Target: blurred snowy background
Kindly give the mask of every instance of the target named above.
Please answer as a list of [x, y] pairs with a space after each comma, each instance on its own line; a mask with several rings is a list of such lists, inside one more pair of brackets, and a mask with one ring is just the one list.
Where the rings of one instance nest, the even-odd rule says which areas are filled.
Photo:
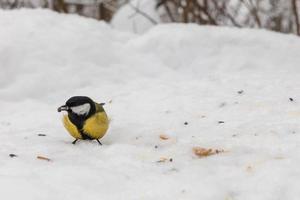
[[0, 7], [4, 9], [15, 9], [24, 7], [29, 8], [48, 8], [55, 11], [63, 13], [74, 13], [100, 20], [104, 20], [110, 23], [115, 27], [124, 30], [132, 31], [138, 33], [144, 32], [154, 25], [161, 23], [179, 22], [180, 23], [196, 23], [202, 25], [233, 26], [237, 27], [260, 28], [286, 33], [291, 33], [300, 35], [300, 0], [0, 0]]

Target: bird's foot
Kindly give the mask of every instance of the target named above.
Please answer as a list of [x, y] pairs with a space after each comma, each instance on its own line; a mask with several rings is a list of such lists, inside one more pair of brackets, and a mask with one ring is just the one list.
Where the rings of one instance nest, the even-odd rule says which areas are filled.
[[71, 143], [75, 145], [78, 140], [79, 139], [76, 139]]
[[97, 139], [96, 139], [100, 146], [101, 145], [103, 144]]

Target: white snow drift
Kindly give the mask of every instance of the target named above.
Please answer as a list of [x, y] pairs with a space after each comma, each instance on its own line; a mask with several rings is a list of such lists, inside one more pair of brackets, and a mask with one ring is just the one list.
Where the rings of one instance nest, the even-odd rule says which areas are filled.
[[[0, 182], [2, 199], [73, 199], [160, 200], [189, 199], [265, 200], [284, 199], [295, 200], [299, 198], [300, 170], [300, 67], [300, 41], [298, 37], [262, 31], [174, 24], [157, 26], [143, 35], [137, 35], [119, 32], [101, 22], [76, 16], [62, 15], [42, 10], [0, 11], [0, 131], [1, 135], [0, 158]], [[82, 141], [75, 145], [71, 145], [72, 139], [61, 125], [61, 114], [55, 111], [72, 95], [86, 95], [100, 102], [107, 102], [105, 108], [112, 121], [108, 134], [102, 139], [103, 147], [92, 141]], [[227, 152], [204, 158], [197, 158], [192, 151], [194, 146], [223, 149]], [[172, 162], [157, 163], [161, 157], [172, 158]], [[170, 140], [160, 140], [159, 134], [167, 134]], [[37, 156], [51, 158], [50, 162], [39, 160]], [[9, 157], [13, 153], [18, 157]]]

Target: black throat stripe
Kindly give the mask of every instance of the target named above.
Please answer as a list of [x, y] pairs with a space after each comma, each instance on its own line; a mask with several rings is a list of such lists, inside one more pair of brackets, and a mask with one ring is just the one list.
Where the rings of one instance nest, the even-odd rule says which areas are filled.
[[81, 129], [80, 130], [77, 128], [79, 132], [80, 133], [83, 140], [93, 140], [93, 138], [92, 138], [88, 135]]
[[70, 114], [69, 112], [68, 117], [70, 120], [76, 127], [79, 133], [80, 133], [83, 140], [92, 140], [94, 139], [89, 136], [89, 135], [84, 132], [83, 128], [85, 120], [85, 118], [84, 117], [80, 117], [74, 114]]

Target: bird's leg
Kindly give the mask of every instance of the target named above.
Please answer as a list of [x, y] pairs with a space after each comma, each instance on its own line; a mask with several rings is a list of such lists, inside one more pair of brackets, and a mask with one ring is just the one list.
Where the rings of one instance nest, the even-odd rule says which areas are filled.
[[72, 144], [76, 145], [75, 144], [78, 140], [79, 139], [75, 139], [72, 143]]
[[100, 146], [101, 145], [103, 144], [97, 139], [96, 139]]

